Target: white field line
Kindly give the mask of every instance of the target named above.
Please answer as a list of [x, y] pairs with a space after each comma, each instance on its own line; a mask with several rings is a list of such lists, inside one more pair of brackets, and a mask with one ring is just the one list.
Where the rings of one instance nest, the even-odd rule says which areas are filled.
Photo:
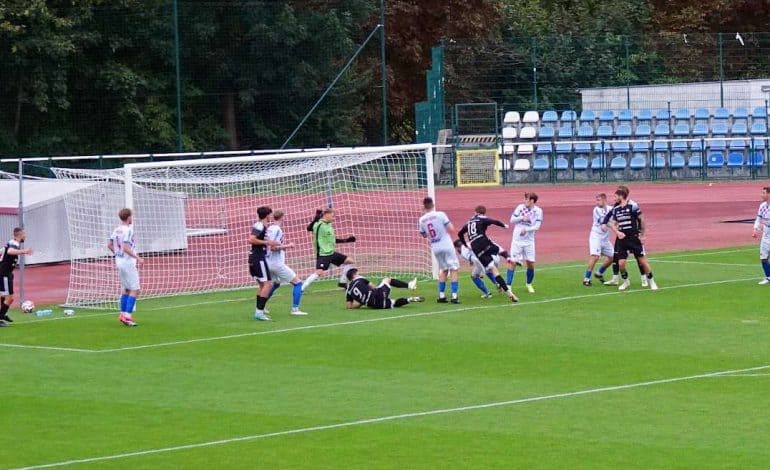
[[64, 347], [50, 346], [30, 345], [18, 344], [4, 343], [0, 343], [0, 347], [12, 348], [27, 349], [36, 349], [56, 351], [66, 352], [70, 352], [91, 353], [98, 352], [98, 350], [75, 348]]
[[722, 376], [745, 373], [770, 369], [770, 365], [764, 365], [755, 367], [697, 374], [693, 375], [653, 380], [628, 384], [603, 387], [495, 402], [458, 407], [421, 411], [363, 419], [339, 423], [320, 425], [252, 435], [160, 448], [150, 449], [104, 456], [75, 459], [47, 464], [41, 464], [17, 468], [11, 470], [32, 470], [114, 460], [202, 448], [270, 438], [360, 426], [407, 419], [449, 414], [503, 407], [552, 400], [634, 389]]
[[729, 373], [731, 374], [727, 374], [716, 376], [719, 377], [770, 377], [770, 373]]
[[[271, 330], [192, 339], [108, 349], [95, 350], [94, 352], [106, 353], [146, 349], [205, 342], [219, 341], [246, 337], [268, 335], [292, 332], [361, 324], [429, 316], [448, 313], [457, 313], [466, 311], [483, 310], [494, 308], [511, 308], [513, 312], [531, 305], [535, 305], [560, 302], [615, 295], [624, 295], [647, 292], [649, 290], [638, 290], [622, 291], [615, 290], [596, 294], [587, 294], [523, 302], [515, 305], [505, 304], [497, 304], [422, 312], [382, 317], [369, 318], [357, 320], [309, 325]], [[752, 278], [723, 280], [662, 287], [658, 290], [669, 290], [749, 281], [756, 278]]]
[[706, 262], [692, 261], [674, 260], [662, 259], [650, 258], [650, 261], [657, 263], [687, 264], [698, 265], [714, 266], [731, 267], [745, 267], [758, 268], [760, 267], [759, 263], [755, 264], [724, 263], [716, 262]]

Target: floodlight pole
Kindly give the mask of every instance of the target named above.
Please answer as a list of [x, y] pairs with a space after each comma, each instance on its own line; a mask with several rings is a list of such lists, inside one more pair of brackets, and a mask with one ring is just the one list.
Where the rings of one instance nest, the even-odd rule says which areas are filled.
[[388, 123], [387, 116], [388, 112], [387, 107], [387, 77], [386, 54], [385, 16], [385, 0], [380, 0], [380, 42], [381, 70], [381, 94], [382, 122], [382, 146], [388, 146]]
[[[18, 197], [18, 226], [24, 229], [24, 212], [23, 189], [23, 160], [19, 157], [18, 164], [18, 188], [19, 192]], [[25, 299], [24, 290], [25, 257], [25, 256], [19, 256], [19, 297], [22, 303]]]
[[183, 152], [182, 125], [181, 94], [181, 80], [180, 47], [179, 24], [178, 18], [179, 14], [178, 7], [178, 0], [173, 0], [173, 16], [175, 67], [176, 97], [177, 152]]

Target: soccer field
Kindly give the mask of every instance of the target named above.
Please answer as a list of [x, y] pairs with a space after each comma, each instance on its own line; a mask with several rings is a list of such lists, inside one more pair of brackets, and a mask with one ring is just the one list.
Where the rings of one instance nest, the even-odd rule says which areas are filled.
[[0, 329], [3, 442], [0, 451], [0, 468], [54, 468], [72, 465], [85, 468], [546, 468], [765, 467], [769, 461], [770, 319], [756, 245], [716, 251], [662, 254], [650, 258], [660, 291], [641, 290], [636, 265], [630, 266], [632, 288], [626, 292], [604, 286], [582, 287], [583, 261], [538, 267], [534, 294], [525, 293], [521, 271], [513, 284], [522, 301], [513, 306], [500, 295], [484, 301], [464, 272], [460, 305], [435, 304], [435, 282], [421, 283], [419, 291], [428, 301], [389, 311], [344, 310], [344, 295], [330, 283], [315, 283], [302, 300], [309, 317], [289, 317], [290, 289], [283, 287], [269, 305], [274, 322], [252, 321], [253, 290], [139, 301], [138, 328], [122, 328], [113, 312], [79, 310], [74, 317], [31, 317], [12, 312], [14, 327]]

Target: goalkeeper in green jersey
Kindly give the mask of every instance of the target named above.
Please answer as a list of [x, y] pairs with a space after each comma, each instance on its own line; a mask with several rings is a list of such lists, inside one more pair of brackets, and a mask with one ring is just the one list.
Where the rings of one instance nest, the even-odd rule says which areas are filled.
[[313, 282], [319, 278], [326, 270], [327, 272], [332, 264], [340, 267], [339, 287], [347, 288], [347, 280], [346, 273], [352, 268], [354, 263], [353, 259], [343, 254], [336, 251], [336, 243], [351, 243], [356, 241], [355, 236], [350, 236], [344, 239], [336, 238], [332, 223], [334, 219], [335, 212], [331, 207], [323, 210], [317, 210], [314, 218], [308, 226], [307, 230], [312, 233], [314, 249], [316, 254], [316, 271], [312, 274], [303, 282], [302, 287], [303, 291]]

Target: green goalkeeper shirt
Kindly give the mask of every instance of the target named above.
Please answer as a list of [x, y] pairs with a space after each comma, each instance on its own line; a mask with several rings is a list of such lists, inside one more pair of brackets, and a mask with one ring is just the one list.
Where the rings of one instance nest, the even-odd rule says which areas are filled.
[[333, 226], [329, 223], [319, 220], [313, 226], [313, 232], [314, 244], [317, 256], [328, 256], [332, 254], [336, 251], [336, 239]]

